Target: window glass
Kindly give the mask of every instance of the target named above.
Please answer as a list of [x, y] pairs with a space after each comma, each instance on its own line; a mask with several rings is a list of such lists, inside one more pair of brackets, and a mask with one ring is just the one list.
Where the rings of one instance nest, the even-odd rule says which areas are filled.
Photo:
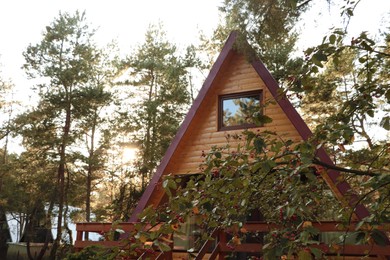
[[254, 126], [253, 117], [254, 113], [259, 112], [261, 108], [261, 92], [257, 91], [258, 92], [249, 92], [241, 94], [234, 94], [222, 96], [220, 98], [220, 117], [219, 128], [223, 130], [227, 128], [242, 128]]

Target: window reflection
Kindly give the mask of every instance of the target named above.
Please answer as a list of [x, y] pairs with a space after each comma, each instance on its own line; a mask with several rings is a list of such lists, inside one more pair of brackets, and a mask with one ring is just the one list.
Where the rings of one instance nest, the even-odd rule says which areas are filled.
[[222, 118], [220, 127], [225, 127], [246, 126], [254, 124], [253, 119], [253, 114], [260, 111], [260, 103], [261, 105], [260, 97], [260, 93], [258, 92], [256, 93], [250, 93], [239, 95], [235, 95], [225, 96], [221, 98], [221, 102]]

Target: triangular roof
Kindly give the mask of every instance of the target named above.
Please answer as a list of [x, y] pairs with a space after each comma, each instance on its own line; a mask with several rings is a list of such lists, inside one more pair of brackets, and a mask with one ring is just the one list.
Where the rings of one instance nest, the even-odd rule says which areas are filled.
[[[167, 150], [162, 160], [139, 202], [129, 221], [133, 222], [137, 221], [137, 216], [143, 209], [149, 205], [154, 194], [164, 192], [161, 188], [161, 183], [164, 172], [166, 168], [181, 140], [186, 133], [189, 127], [191, 122], [200, 108], [202, 102], [209, 93], [215, 80], [226, 64], [228, 64], [233, 54], [237, 52], [234, 48], [238, 38], [238, 32], [232, 32], [228, 38], [221, 52], [213, 66], [198, 95], [180, 127], [170, 146]], [[281, 91], [276, 81], [265, 66], [260, 59], [255, 59], [250, 63], [258, 75], [263, 81], [270, 92], [303, 140], [308, 140], [312, 133], [302, 118], [286, 97], [280, 95]], [[328, 184], [338, 198], [346, 202], [350, 205], [355, 208], [356, 217], [360, 220], [370, 215], [368, 211], [364, 206], [360, 204], [356, 206], [358, 200], [356, 196], [351, 195], [351, 186], [345, 181], [339, 179], [340, 173], [334, 170], [327, 170], [325, 174], [325, 178]], [[317, 152], [317, 156], [320, 160], [328, 165], [335, 165], [322, 147]]]

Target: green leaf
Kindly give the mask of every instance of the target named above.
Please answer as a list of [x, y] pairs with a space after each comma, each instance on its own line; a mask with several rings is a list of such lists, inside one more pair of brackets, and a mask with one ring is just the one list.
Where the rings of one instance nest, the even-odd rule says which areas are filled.
[[388, 116], [384, 116], [386, 117], [383, 117], [380, 123], [380, 126], [384, 128], [384, 129], [389, 131], [390, 129], [390, 117]]
[[267, 124], [272, 122], [272, 118], [271, 118], [267, 116], [262, 114], [263, 113], [254, 113], [254, 119], [253, 117], [254, 123], [258, 126], [260, 126], [264, 124]]
[[318, 67], [314, 66], [312, 67], [310, 72], [314, 74], [318, 73], [319, 71]]
[[207, 201], [203, 204], [203, 208], [207, 210], [207, 211], [211, 211], [213, 207], [212, 208], [212, 204], [208, 201]]
[[330, 34], [329, 41], [331, 44], [334, 44], [336, 40], [336, 37], [333, 33], [331, 36]]
[[[155, 232], [150, 232], [149, 235], [150, 233], [149, 238], [149, 239], [153, 240], [157, 238], [157, 237], [160, 235]], [[158, 242], [157, 240], [156, 242]]]
[[313, 53], [314, 49], [315, 48], [308, 48], [307, 50], [306, 48], [305, 55], [311, 55]]
[[374, 111], [372, 110], [368, 110], [367, 113], [371, 118], [374, 117]]
[[253, 173], [256, 173], [262, 166], [262, 162], [258, 162], [254, 164], [252, 169]]
[[167, 191], [165, 192], [169, 192], [170, 193], [169, 189], [177, 190], [175, 189], [177, 189], [177, 185], [175, 181], [173, 179], [167, 178], [169, 179], [164, 180], [163, 184], [163, 188]]
[[171, 251], [171, 247], [163, 242], [159, 242], [158, 245], [158, 246], [160, 249], [160, 250], [164, 252]]
[[255, 139], [256, 134], [251, 131], [244, 130], [246, 131], [243, 132], [244, 136], [245, 134], [247, 138], [246, 137], [247, 141], [247, 145], [249, 145], [252, 141], [254, 137]]
[[275, 162], [271, 160], [267, 160], [267, 161], [262, 162], [262, 165], [261, 166], [263, 170], [263, 172], [267, 173], [272, 170], [272, 168], [276, 166], [276, 163]]
[[302, 250], [298, 252], [298, 259], [301, 260], [311, 260], [312, 258], [311, 254], [309, 254], [311, 253], [305, 250]]
[[365, 63], [367, 60], [367, 56], [363, 56], [359, 58], [359, 62], [361, 63]]
[[176, 190], [177, 188], [177, 183], [173, 180], [171, 179], [169, 182], [169, 187], [172, 189]]
[[386, 91], [385, 96], [387, 100], [387, 103], [390, 103], [390, 89]]
[[256, 138], [254, 141], [254, 145], [257, 153], [261, 153], [266, 146], [266, 144], [264, 140], [260, 137]]
[[169, 179], [167, 179], [163, 181], [163, 187], [165, 190], [168, 186]]
[[372, 47], [368, 45], [366, 41], [362, 41], [361, 44], [361, 45], [365, 50], [369, 51], [373, 51]]
[[304, 154], [306, 153], [310, 153], [312, 150], [313, 149], [312, 145], [306, 142], [302, 143], [299, 146], [299, 151]]
[[386, 246], [387, 244], [388, 239], [386, 235], [382, 232], [376, 229], [373, 229], [370, 235], [376, 244], [380, 245], [381, 246]]
[[296, 210], [296, 208], [287, 207], [287, 213], [286, 214], [289, 219], [295, 212]]
[[324, 62], [327, 61], [327, 57], [324, 53], [320, 52], [318, 52], [312, 57], [314, 58], [318, 61], [322, 62], [323, 60]]
[[313, 255], [314, 253], [315, 259], [321, 259], [323, 253], [320, 249], [312, 247], [310, 247], [310, 250]]
[[313, 236], [313, 235], [315, 236], [319, 234], [320, 233], [318, 229], [312, 226], [308, 226], [310, 227], [306, 227], [305, 230], [307, 232]]
[[363, 220], [361, 221], [359, 221], [355, 228], [355, 230], [359, 230], [365, 223], [365, 221]]
[[290, 6], [292, 9], [296, 9], [297, 8], [298, 0], [291, 0], [288, 2]]
[[361, 244], [365, 241], [366, 233], [361, 231], [359, 233], [358, 231], [355, 239], [356, 243]]

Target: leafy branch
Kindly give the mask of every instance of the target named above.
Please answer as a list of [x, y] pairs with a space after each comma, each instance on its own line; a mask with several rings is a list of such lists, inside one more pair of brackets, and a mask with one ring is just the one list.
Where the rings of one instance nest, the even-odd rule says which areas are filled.
[[328, 169], [336, 170], [337, 171], [351, 173], [358, 176], [365, 176], [376, 177], [381, 175], [382, 174], [374, 172], [368, 171], [362, 171], [354, 169], [350, 169], [341, 167], [335, 165], [331, 165], [321, 161], [317, 158], [314, 158], [313, 161], [314, 164], [324, 167]]

